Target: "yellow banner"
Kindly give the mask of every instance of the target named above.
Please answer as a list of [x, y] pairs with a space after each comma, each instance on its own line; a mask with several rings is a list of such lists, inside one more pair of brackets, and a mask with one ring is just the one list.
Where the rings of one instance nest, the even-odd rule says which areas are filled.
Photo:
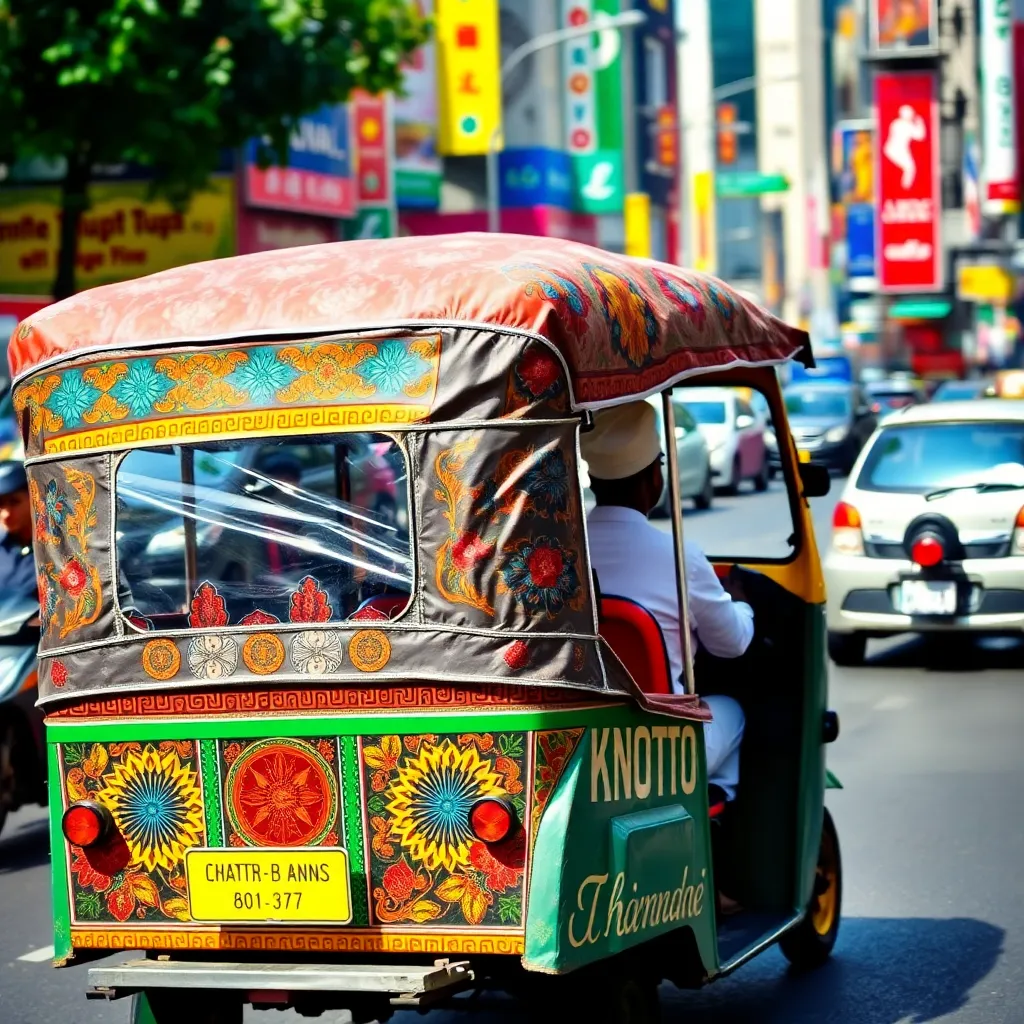
[[[84, 213], [80, 222], [76, 282], [79, 289], [130, 279], [188, 263], [233, 255], [235, 251], [235, 186], [230, 176], [212, 179], [208, 190], [196, 194], [184, 212], [178, 214], [167, 202], [147, 200], [147, 181], [99, 182], [90, 187], [91, 208]], [[0, 294], [49, 295], [56, 273], [59, 241], [60, 191], [51, 185], [0, 189]]]
[[693, 205], [694, 214], [692, 223], [694, 252], [694, 270], [715, 274], [716, 266], [716, 243], [713, 172], [705, 171], [694, 174], [693, 179], [694, 200]]
[[650, 196], [645, 193], [632, 193], [625, 196], [624, 205], [624, 227], [626, 256], [651, 259], [651, 227]]
[[960, 267], [957, 291], [958, 296], [961, 300], [1005, 305], [1013, 299], [1015, 292], [1015, 278], [1003, 267], [992, 265], [968, 265]]
[[438, 72], [439, 120], [437, 149], [442, 155], [486, 155], [492, 139], [501, 127], [500, 53], [498, 0], [436, 0], [435, 31]]

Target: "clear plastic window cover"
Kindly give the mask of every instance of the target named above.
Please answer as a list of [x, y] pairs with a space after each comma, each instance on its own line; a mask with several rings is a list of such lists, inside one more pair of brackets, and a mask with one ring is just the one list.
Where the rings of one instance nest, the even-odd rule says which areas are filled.
[[[413, 563], [407, 525], [407, 481], [404, 455], [392, 439], [378, 435], [348, 435], [346, 463], [353, 502], [336, 497], [334, 443], [242, 443], [220, 451], [193, 449], [195, 484], [182, 482], [182, 448], [133, 451], [121, 462], [116, 479], [119, 600], [122, 610], [144, 616], [187, 612], [194, 597], [186, 580], [186, 540], [194, 525], [196, 562], [195, 589], [208, 582], [224, 600], [224, 619], [217, 625], [238, 624], [249, 614], [261, 612], [283, 621], [336, 621], [354, 613], [370, 597], [385, 594], [408, 596], [412, 589]], [[312, 601], [318, 618], [296, 618], [294, 596], [304, 587], [325, 596]], [[300, 459], [298, 453], [318, 452], [319, 463]], [[269, 453], [266, 466], [259, 468], [259, 455]]]

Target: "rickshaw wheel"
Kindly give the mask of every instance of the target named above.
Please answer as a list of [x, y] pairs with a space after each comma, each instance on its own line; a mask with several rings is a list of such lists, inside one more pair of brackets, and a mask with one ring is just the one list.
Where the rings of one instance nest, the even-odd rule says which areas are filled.
[[780, 939], [780, 948], [792, 965], [801, 970], [815, 969], [825, 963], [831, 953], [836, 941], [840, 924], [842, 889], [842, 870], [840, 850], [837, 833], [829, 811], [825, 809], [814, 890], [803, 922]]

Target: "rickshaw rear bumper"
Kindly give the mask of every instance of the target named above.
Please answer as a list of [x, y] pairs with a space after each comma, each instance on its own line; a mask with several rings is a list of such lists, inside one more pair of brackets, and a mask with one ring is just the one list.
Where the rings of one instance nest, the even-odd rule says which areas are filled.
[[388, 996], [393, 1005], [425, 1006], [454, 994], [473, 982], [474, 974], [468, 963], [437, 960], [428, 965], [341, 964], [212, 962], [141, 959], [119, 964], [94, 967], [89, 970], [88, 997], [113, 999], [155, 989], [223, 990], [244, 993], [253, 1002], [282, 1002], [281, 998], [297, 993], [346, 993]]

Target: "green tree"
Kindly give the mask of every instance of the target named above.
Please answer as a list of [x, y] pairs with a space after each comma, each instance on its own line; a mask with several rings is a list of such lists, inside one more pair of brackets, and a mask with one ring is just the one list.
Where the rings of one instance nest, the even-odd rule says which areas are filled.
[[53, 291], [56, 299], [74, 293], [78, 224], [87, 204], [92, 167], [133, 161], [153, 169], [154, 191], [179, 205], [205, 184], [225, 148], [236, 148], [252, 137], [270, 137], [270, 151], [283, 163], [289, 135], [298, 118], [328, 103], [345, 101], [356, 87], [374, 92], [399, 87], [402, 61], [426, 39], [427, 28], [412, 0], [0, 0], [0, 161], [40, 157], [66, 160], [58, 266]]

